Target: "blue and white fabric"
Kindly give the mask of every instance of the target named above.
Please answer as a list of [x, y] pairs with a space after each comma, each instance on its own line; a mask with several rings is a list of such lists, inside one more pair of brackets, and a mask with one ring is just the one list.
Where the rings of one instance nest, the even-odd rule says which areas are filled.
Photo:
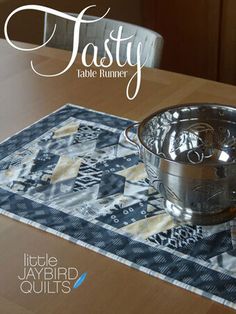
[[235, 221], [215, 226], [201, 226], [179, 225], [163, 210], [163, 200], [157, 191], [150, 187], [144, 167], [134, 147], [125, 141], [123, 131], [132, 121], [72, 105], [67, 105], [27, 128], [0, 144], [0, 213], [52, 233], [154, 276], [236, 309], [236, 225]]

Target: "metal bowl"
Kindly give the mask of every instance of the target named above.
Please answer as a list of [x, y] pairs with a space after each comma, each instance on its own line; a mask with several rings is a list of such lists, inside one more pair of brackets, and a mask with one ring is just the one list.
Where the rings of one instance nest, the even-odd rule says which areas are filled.
[[[148, 117], [141, 122], [126, 128], [125, 135], [127, 140], [138, 147], [148, 175], [151, 185], [160, 192], [164, 199], [165, 210], [178, 221], [187, 223], [207, 225], [221, 223], [229, 220], [236, 216], [236, 108], [218, 104], [202, 104], [194, 104], [182, 105], [158, 111]], [[136, 136], [131, 136], [131, 130], [136, 127]]]

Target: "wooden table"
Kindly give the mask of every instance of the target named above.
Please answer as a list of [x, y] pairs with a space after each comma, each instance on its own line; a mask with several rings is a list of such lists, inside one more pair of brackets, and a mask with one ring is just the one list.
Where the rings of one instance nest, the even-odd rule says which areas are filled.
[[[7, 314], [53, 313], [110, 314], [125, 314], [182, 313], [200, 314], [234, 313], [235, 311], [226, 307], [138, 271], [98, 254], [62, 239], [0, 215], [0, 313]], [[154, 69], [144, 69], [140, 93], [134, 101], [127, 100], [125, 90], [128, 79], [78, 79], [76, 71], [82, 65], [78, 62], [71, 70], [62, 76], [54, 78], [42, 78], [34, 74], [29, 66], [32, 59], [38, 70], [45, 73], [51, 73], [63, 69], [70, 57], [68, 52], [47, 48], [39, 51], [27, 53], [18, 51], [10, 47], [4, 40], [0, 40], [0, 124], [1, 128], [0, 139], [5, 138], [68, 102], [133, 119], [139, 120], [159, 108], [179, 103], [194, 102], [218, 102], [236, 105], [236, 87], [222, 84], [197, 78]], [[19, 291], [17, 276], [22, 268], [22, 262], [23, 254], [42, 255], [47, 252], [52, 256], [56, 256], [62, 266], [78, 266], [81, 271], [86, 271], [90, 274], [80, 290], [68, 295], [25, 295]]]

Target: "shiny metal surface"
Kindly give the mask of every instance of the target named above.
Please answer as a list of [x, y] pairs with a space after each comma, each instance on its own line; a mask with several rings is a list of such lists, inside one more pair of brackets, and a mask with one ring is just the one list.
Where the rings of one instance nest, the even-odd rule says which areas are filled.
[[161, 193], [165, 201], [165, 208], [177, 221], [195, 224], [214, 224], [224, 222], [236, 216], [236, 108], [217, 104], [188, 104], [163, 110], [155, 113], [143, 120], [137, 127], [137, 141], [129, 137], [129, 130], [126, 131], [126, 138], [131, 142], [139, 147], [141, 157], [144, 162], [151, 185]]

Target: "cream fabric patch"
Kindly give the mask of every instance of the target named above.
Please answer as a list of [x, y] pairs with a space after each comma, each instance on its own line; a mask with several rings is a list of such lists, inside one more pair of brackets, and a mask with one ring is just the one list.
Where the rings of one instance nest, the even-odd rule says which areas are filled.
[[53, 137], [54, 139], [63, 137], [68, 136], [75, 134], [78, 130], [79, 126], [79, 122], [77, 121], [73, 122], [72, 122], [60, 128], [55, 131]]
[[51, 177], [51, 183], [54, 183], [69, 179], [76, 177], [79, 171], [82, 160], [78, 158], [76, 159], [69, 158], [68, 156], [61, 156], [55, 168]]
[[131, 224], [121, 228], [120, 230], [121, 230], [133, 236], [137, 236], [142, 239], [144, 240], [151, 236], [152, 235], [172, 228], [176, 225], [175, 224], [173, 220], [169, 215], [165, 213], [161, 213], [152, 217], [143, 219]]
[[145, 178], [146, 178], [146, 176], [145, 167], [143, 163], [139, 163], [139, 164], [126, 169], [122, 170], [116, 173], [123, 176], [129, 181], [136, 181], [141, 180]]

